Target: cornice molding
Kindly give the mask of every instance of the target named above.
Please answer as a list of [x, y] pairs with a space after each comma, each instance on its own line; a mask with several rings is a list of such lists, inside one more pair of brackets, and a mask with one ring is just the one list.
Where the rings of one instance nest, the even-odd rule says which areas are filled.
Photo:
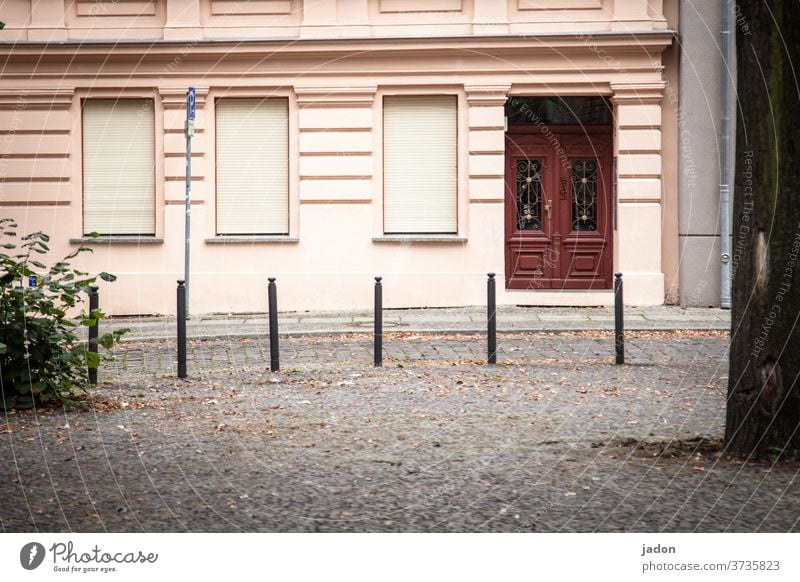
[[21, 90], [17, 89], [9, 90], [0, 90], [0, 109], [6, 110], [10, 109], [41, 110], [67, 109], [71, 106], [75, 91], [72, 89], [52, 88], [54, 89], [39, 89]]
[[663, 82], [639, 83], [611, 83], [611, 88], [613, 92], [612, 102], [616, 104], [657, 104], [662, 101], [667, 83]]
[[404, 53], [441, 54], [469, 51], [518, 52], [587, 51], [599, 49], [659, 53], [672, 44], [676, 31], [652, 31], [591, 33], [591, 50], [586, 45], [586, 37], [570, 33], [485, 36], [468, 35], [435, 38], [427, 37], [341, 38], [332, 39], [274, 38], [260, 38], [213, 39], [193, 41], [192, 50], [187, 54], [185, 41], [150, 40], [146, 41], [82, 41], [46, 42], [25, 41], [0, 43], [0, 54], [9, 59], [35, 57], [46, 52], [49, 57], [85, 58], [98, 57], [105, 59], [116, 57], [140, 58], [143, 53], [152, 58], [172, 59], [179, 54], [184, 62], [225, 54], [235, 54], [242, 58], [268, 59], [272, 56], [288, 57], [321, 56], [326, 57], [364, 54], [368, 52], [375, 55]]
[[464, 87], [466, 93], [468, 104], [476, 106], [491, 106], [504, 105], [506, 101], [512, 84], [483, 85], [465, 84]]
[[[180, 109], [185, 107], [186, 102], [187, 86], [176, 87], [167, 86], [165, 87], [158, 87], [158, 92], [161, 97], [163, 105], [165, 109]], [[196, 86], [196, 98], [195, 103], [198, 108], [202, 107], [205, 103], [209, 90], [209, 86]]]

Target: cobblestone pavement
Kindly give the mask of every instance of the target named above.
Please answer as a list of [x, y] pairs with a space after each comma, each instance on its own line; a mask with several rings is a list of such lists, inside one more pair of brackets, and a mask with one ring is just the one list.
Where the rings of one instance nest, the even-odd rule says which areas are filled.
[[[0, 421], [0, 496], [0, 530], [5, 531], [602, 531], [800, 531], [800, 465], [733, 461], [720, 457], [713, 444], [723, 435], [728, 342], [724, 332], [629, 333], [626, 366], [612, 366], [613, 338], [605, 331], [559, 334], [503, 334], [499, 339], [500, 365], [484, 366], [485, 338], [473, 335], [400, 334], [387, 336], [384, 368], [373, 369], [370, 336], [282, 337], [282, 372], [273, 374], [265, 367], [269, 350], [263, 339], [191, 341], [189, 380], [175, 380], [173, 347], [158, 341], [125, 343], [114, 364], [105, 366], [89, 412], [48, 411], [11, 413]], [[683, 441], [682, 445], [664, 449], [668, 441]]]

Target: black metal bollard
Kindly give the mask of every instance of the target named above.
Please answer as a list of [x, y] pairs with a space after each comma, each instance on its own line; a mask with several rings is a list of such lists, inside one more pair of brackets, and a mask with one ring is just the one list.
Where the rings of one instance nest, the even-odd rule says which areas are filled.
[[178, 357], [177, 372], [178, 378], [187, 378], [187, 349], [186, 326], [186, 289], [184, 280], [177, 280], [177, 329]]
[[624, 364], [624, 332], [623, 309], [623, 290], [622, 273], [616, 273], [614, 285], [615, 305], [615, 364], [618, 365]]
[[279, 359], [278, 315], [277, 310], [277, 294], [276, 279], [272, 277], [268, 279], [268, 303], [269, 327], [270, 349], [270, 368], [272, 372], [276, 372], [280, 370]]
[[382, 316], [382, 285], [381, 283], [382, 277], [376, 275], [375, 280], [374, 303], [374, 366], [378, 367], [382, 367], [382, 337], [383, 333]]
[[[99, 310], [99, 301], [98, 286], [90, 285], [89, 310], [89, 318], [95, 320], [94, 325], [90, 326], [88, 332], [88, 351], [96, 354], [98, 350], [97, 341], [99, 334], [99, 321], [94, 318], [94, 313]], [[89, 384], [97, 385], [98, 367], [88, 367], [88, 374]]]
[[496, 287], [495, 272], [488, 273], [487, 288], [488, 342], [488, 364], [496, 364], [497, 360], [496, 333]]

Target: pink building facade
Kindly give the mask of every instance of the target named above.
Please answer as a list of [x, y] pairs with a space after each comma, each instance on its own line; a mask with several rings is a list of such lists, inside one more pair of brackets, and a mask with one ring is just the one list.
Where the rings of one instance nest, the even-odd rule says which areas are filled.
[[51, 235], [53, 260], [84, 244], [95, 251], [79, 259], [83, 270], [115, 272], [118, 281], [101, 289], [105, 311], [115, 314], [173, 313], [176, 279], [184, 278], [185, 104], [187, 86], [197, 87], [195, 133], [192, 142], [190, 310], [194, 313], [265, 311], [267, 276], [278, 277], [281, 310], [369, 309], [374, 275], [383, 275], [387, 307], [480, 305], [484, 302], [486, 272], [498, 274], [498, 303], [524, 305], [609, 305], [614, 271], [624, 272], [626, 303], [651, 306], [678, 299], [677, 68], [673, 47], [678, 2], [635, 0], [13, 0], [2, 5], [6, 28], [0, 32], [1, 215], [15, 218], [26, 231], [43, 230]]

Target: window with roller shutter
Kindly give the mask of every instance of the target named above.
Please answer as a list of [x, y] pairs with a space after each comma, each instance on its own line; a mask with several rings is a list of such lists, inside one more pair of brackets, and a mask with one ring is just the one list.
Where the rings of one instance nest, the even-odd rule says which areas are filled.
[[384, 233], [389, 234], [456, 234], [457, 228], [457, 96], [385, 96], [383, 117]]
[[98, 233], [102, 235], [128, 235], [155, 236], [155, 135], [153, 101], [148, 99], [92, 99], [83, 101], [83, 234]]
[[263, 99], [223, 98], [216, 101], [216, 219], [218, 235], [286, 235], [289, 229], [288, 172], [289, 159], [288, 142], [288, 100], [284, 98]]

